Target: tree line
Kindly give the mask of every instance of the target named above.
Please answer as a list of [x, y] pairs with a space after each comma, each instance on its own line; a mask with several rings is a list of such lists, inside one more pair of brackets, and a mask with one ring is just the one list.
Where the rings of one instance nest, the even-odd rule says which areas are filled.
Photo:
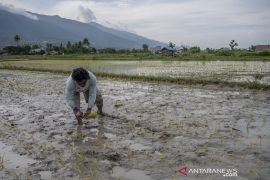
[[[32, 44], [20, 45], [21, 38], [18, 34], [13, 37], [16, 44], [16, 46], [8, 46], [4, 47], [2, 53], [4, 52], [10, 54], [15, 54], [13, 55], [20, 54], [50, 54], [54, 55], [59, 54], [93, 54], [98, 53], [117, 54], [140, 53], [150, 53], [149, 46], [146, 44], [142, 44], [142, 47], [139, 49], [126, 49], [106, 48], [96, 49], [91, 43], [88, 38], [84, 38], [77, 42], [72, 42], [68, 41], [66, 44], [60, 43], [61, 44], [47, 43], [42, 45], [38, 44]], [[215, 49], [207, 48], [203, 50], [203, 52], [213, 54], [224, 56], [231, 56], [235, 52], [241, 52], [243, 53], [247, 51], [250, 52], [255, 52], [256, 46], [252, 45], [246, 50], [236, 49], [239, 44], [235, 40], [231, 40], [228, 44], [230, 48], [225, 48]], [[174, 56], [178, 53], [185, 54], [193, 54], [202, 52], [201, 48], [198, 46], [189, 47], [185, 46], [178, 47], [176, 52], [176, 46], [173, 42], [169, 42], [167, 47], [172, 48], [167, 50], [173, 50], [173, 53], [169, 53]], [[163, 54], [162, 49], [161, 49], [151, 53]]]
[[13, 55], [20, 54], [54, 54], [76, 54], [76, 53], [80, 54], [84, 54], [107, 53], [117, 54], [118, 53], [140, 53], [149, 52], [147, 44], [143, 44], [141, 49], [126, 49], [106, 48], [96, 49], [90, 42], [88, 38], [84, 38], [83, 40], [76, 42], [71, 42], [69, 41], [65, 44], [61, 43], [56, 44], [52, 43], [46, 43], [46, 45], [32, 44], [28, 44], [20, 45], [21, 38], [18, 34], [14, 36], [14, 41], [16, 42], [16, 46], [7, 46], [3, 48], [3, 51], [9, 54], [15, 54]]

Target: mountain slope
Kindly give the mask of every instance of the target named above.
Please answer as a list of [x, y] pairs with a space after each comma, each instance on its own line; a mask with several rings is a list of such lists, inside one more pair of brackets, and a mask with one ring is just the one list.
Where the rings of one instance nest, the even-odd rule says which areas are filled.
[[131, 33], [108, 28], [99, 24], [95, 23], [83, 23], [76, 21], [59, 17], [60, 16], [48, 16], [31, 13], [39, 18], [37, 20], [31, 19], [26, 17], [22, 15], [14, 14], [4, 10], [0, 9], [0, 45], [7, 45], [15, 42], [14, 41], [13, 38], [15, 34], [19, 34], [24, 42], [41, 42], [45, 41], [56, 42], [61, 42], [65, 43], [68, 41], [76, 41], [81, 40], [85, 37], [89, 39], [92, 44], [96, 47], [100, 48], [104, 47], [125, 48], [140, 48], [144, 42], [150, 46], [163, 45], [163, 43], [145, 38], [141, 36]]

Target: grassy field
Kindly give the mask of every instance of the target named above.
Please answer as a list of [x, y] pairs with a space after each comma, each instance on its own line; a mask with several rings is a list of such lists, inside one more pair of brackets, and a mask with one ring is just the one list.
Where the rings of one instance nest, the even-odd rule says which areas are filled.
[[170, 56], [162, 56], [158, 54], [146, 53], [140, 53], [118, 54], [76, 54], [54, 55], [45, 56], [43, 55], [18, 55], [0, 56], [0, 61], [21, 60], [105, 60], [103, 61], [110, 60], [120, 60], [124, 61], [126, 60], [130, 61], [134, 60], [153, 61], [159, 60], [174, 61], [188, 61], [192, 60], [209, 61], [214, 61], [218, 60], [223, 61], [270, 61], [270, 56], [268, 50], [264, 52], [244, 52], [222, 53], [217, 53], [213, 54], [209, 53], [183, 53], [179, 54], [174, 57]]
[[[37, 56], [9, 56], [1, 57], [0, 64], [0, 69], [13, 69], [59, 73], [69, 73], [73, 68], [80, 67], [84, 67], [90, 70], [100, 77], [106, 77], [127, 79], [134, 80], [157, 81], [178, 83], [191, 84], [218, 84], [234, 86], [239, 86], [258, 89], [269, 89], [270, 83], [270, 62], [258, 59], [243, 61], [238, 60], [233, 61], [229, 59], [228, 60], [204, 61], [197, 60], [181, 61], [176, 57], [163, 57], [156, 55], [146, 56], [148, 55], [140, 55], [144, 60], [138, 60], [138, 54], [122, 55], [109, 55], [103, 54], [101, 55], [81, 55]], [[263, 57], [267, 59], [269, 57]]]

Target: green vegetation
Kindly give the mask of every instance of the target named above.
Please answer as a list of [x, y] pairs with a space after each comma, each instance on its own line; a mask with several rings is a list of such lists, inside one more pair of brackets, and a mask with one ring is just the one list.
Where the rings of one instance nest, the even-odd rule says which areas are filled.
[[232, 51], [233, 51], [236, 46], [238, 46], [238, 44], [235, 40], [231, 40], [229, 44], [230, 47]]
[[19, 35], [15, 35], [14, 38], [14, 40], [17, 44], [18, 47], [18, 44], [21, 39]]
[[55, 55], [16, 55], [0, 56], [0, 62], [3, 61], [12, 61], [37, 60], [87, 60], [121, 60], [127, 61], [138, 60], [178, 60], [172, 57], [161, 56], [157, 54], [143, 53], [138, 53], [122, 54], [118, 54], [102, 53], [100, 54], [75, 54]]
[[105, 48], [99, 49], [95, 48], [87, 38], [85, 38], [78, 42], [56, 43], [47, 43], [45, 47], [38, 44], [30, 44], [18, 45], [21, 38], [19, 35], [15, 35], [14, 40], [17, 44], [17, 46], [5, 46], [0, 52], [0, 61], [13, 60], [56, 60], [60, 59], [67, 60], [138, 60], [155, 60], [178, 61], [188, 61], [192, 60], [211, 61], [221, 60], [232, 61], [270, 61], [270, 51], [256, 51], [256, 46], [252, 45], [247, 49], [235, 49], [239, 45], [235, 40], [231, 40], [229, 44], [230, 49], [226, 48], [215, 49], [207, 48], [203, 51], [199, 46], [189, 47], [182, 46], [181, 48], [176, 46], [173, 42], [169, 42], [167, 46], [173, 50], [171, 54], [162, 50], [165, 48], [152, 50], [147, 44], [142, 44], [141, 48], [137, 49], [129, 49]]
[[2, 157], [0, 157], [0, 171], [1, 171], [5, 168], [4, 163], [4, 158]]
[[[107, 60], [128, 61], [137, 60], [135, 61], [141, 60], [145, 61], [152, 60], [177, 61], [217, 61], [215, 60], [224, 61], [270, 61], [270, 51], [250, 52], [252, 51], [239, 51], [221, 50], [212, 52], [211, 48], [206, 50], [210, 52], [209, 53], [201, 51], [199, 47], [194, 47], [190, 49], [174, 56], [163, 56], [159, 54], [153, 54], [148, 52], [140, 53], [106, 53], [106, 51], [111, 52], [115, 49], [104, 49], [98, 50], [103, 53], [89, 54], [75, 54], [53, 55], [10, 55], [0, 56], [0, 61], [25, 60], [69, 60]], [[9, 46], [10, 51], [17, 51], [13, 48], [20, 48], [21, 52], [25, 52], [32, 48], [29, 46], [21, 46], [17, 47], [13, 46]]]

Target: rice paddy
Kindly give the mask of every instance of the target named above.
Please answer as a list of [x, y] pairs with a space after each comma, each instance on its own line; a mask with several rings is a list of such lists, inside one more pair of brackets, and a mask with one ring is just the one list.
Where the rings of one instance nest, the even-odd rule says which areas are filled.
[[220, 84], [218, 83], [228, 84], [233, 83], [241, 85], [244, 84], [252, 84], [248, 86], [270, 86], [270, 62], [264, 61], [161, 61], [163, 60], [153, 61], [138, 61], [134, 60], [130, 61], [126, 60], [108, 60], [104, 61], [98, 60], [74, 60], [70, 59], [64, 60], [52, 60], [17, 60], [11, 61], [11, 60], [0, 62], [0, 68], [5, 69], [18, 69], [54, 72], [63, 72], [67, 73], [76, 67], [84, 67], [90, 70], [100, 76], [124, 78], [149, 80], [152, 79], [163, 81], [178, 82], [182, 80], [199, 83], [199, 82]]
[[[12, 155], [6, 156], [0, 155], [0, 178], [7, 179], [101, 179], [138, 179], [144, 180], [165, 179], [180, 179], [185, 177], [177, 171], [185, 164], [194, 167], [235, 168], [240, 179], [266, 179], [269, 172], [269, 135], [270, 73], [270, 62], [256, 61], [171, 61], [106, 60], [68, 59], [48, 59], [40, 60], [14, 59], [0, 62], [0, 144], [4, 153]], [[86, 67], [97, 75], [97, 86], [101, 90], [104, 100], [104, 109], [105, 115], [96, 114], [97, 109], [93, 108], [93, 116], [83, 120], [83, 126], [77, 126], [75, 117], [66, 103], [64, 96], [65, 82], [71, 70], [76, 67]], [[12, 158], [20, 155], [29, 164], [18, 165], [10, 163]], [[190, 174], [191, 178], [209, 179], [209, 176]], [[82, 101], [82, 110], [86, 109], [87, 104]], [[223, 175], [212, 175], [213, 178], [220, 179]]]

